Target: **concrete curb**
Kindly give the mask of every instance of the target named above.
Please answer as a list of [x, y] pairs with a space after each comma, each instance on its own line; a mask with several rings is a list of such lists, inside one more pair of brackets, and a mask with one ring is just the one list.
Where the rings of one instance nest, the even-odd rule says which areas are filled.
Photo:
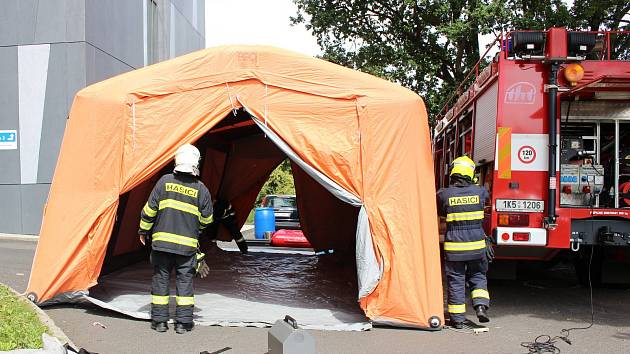
[[6, 287], [22, 301], [28, 304], [37, 314], [41, 322], [47, 327], [48, 327], [53, 337], [57, 337], [62, 344], [67, 344], [74, 349], [79, 349], [67, 336], [54, 322], [47, 314], [36, 305], [32, 302], [27, 299], [24, 295], [20, 294], [12, 288], [4, 283], [0, 283], [2, 285]]
[[241, 228], [241, 232], [248, 231], [248, 230], [252, 230], [254, 229], [254, 225], [252, 224], [246, 224]]
[[[14, 234], [0, 233], [0, 240], [15, 240], [32, 241], [36, 242], [40, 239], [38, 235], [32, 235]], [[246, 224], [242, 227], [241, 232], [246, 232], [255, 230], [254, 229], [254, 225]]]
[[[38, 235], [34, 235], [14, 234], [0, 233], [0, 240], [14, 240], [31, 241], [36, 242], [40, 239]], [[246, 232], [253, 231], [254, 229], [254, 225], [246, 224], [242, 227], [241, 232]]]
[[10, 234], [0, 233], [0, 240], [14, 240], [29, 241], [36, 242], [39, 240], [39, 236], [35, 235]]

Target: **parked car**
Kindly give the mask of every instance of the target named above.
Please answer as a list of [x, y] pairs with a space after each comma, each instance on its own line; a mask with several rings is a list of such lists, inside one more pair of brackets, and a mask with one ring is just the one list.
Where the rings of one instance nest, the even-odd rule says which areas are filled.
[[301, 228], [295, 195], [268, 195], [263, 198], [261, 205], [263, 207], [270, 207], [274, 209], [275, 225], [276, 230], [283, 229], [299, 229]]

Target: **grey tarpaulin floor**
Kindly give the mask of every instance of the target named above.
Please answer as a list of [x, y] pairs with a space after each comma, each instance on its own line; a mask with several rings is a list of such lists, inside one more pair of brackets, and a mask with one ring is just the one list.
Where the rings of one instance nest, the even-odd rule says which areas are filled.
[[[215, 248], [208, 252], [209, 276], [204, 279], [195, 278], [195, 323], [205, 325], [268, 327], [288, 314], [295, 318], [302, 328], [333, 330], [366, 330], [372, 328], [369, 320], [365, 317], [356, 300], [357, 290], [355, 268], [340, 265], [333, 260], [324, 260], [312, 254], [269, 253], [265, 248], [252, 247], [249, 255], [241, 256], [239, 252], [228, 251]], [[142, 262], [99, 278], [99, 285], [91, 289], [88, 299], [98, 305], [139, 319], [149, 319], [152, 268], [150, 264]], [[171, 295], [175, 294], [174, 279], [171, 280]], [[171, 301], [171, 314], [174, 314], [174, 297]]]

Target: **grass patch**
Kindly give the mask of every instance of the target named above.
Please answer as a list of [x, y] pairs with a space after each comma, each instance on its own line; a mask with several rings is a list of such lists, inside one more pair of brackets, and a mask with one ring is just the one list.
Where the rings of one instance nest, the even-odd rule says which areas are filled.
[[6, 286], [0, 284], [0, 351], [8, 351], [18, 349], [33, 349], [42, 348], [42, 333], [49, 333], [48, 328], [42, 324], [34, 310], [26, 303], [22, 300], [17, 298]]
[[252, 209], [249, 214], [246, 220], [245, 224], [254, 224], [254, 217], [255, 209]]

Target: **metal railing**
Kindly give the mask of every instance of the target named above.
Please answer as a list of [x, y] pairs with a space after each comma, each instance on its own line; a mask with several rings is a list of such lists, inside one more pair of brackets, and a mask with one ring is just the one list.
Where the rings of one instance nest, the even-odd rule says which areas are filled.
[[[488, 47], [484, 53], [449, 97], [441, 108], [435, 120], [437, 126], [443, 118], [448, 116], [448, 122], [456, 114], [450, 115], [449, 111], [455, 107], [462, 95], [469, 95], [465, 100], [466, 103], [476, 96], [476, 92], [467, 92], [472, 84], [476, 83], [479, 77], [485, 73], [480, 71], [481, 65], [486, 63], [486, 57], [490, 51], [498, 45], [499, 49], [499, 54], [508, 59], [511, 36], [512, 32], [538, 32], [534, 30], [515, 30], [504, 34], [500, 33]], [[584, 33], [594, 33], [598, 35], [595, 47], [591, 52], [591, 56], [584, 60], [630, 60], [630, 31], [576, 31]], [[628, 36], [627, 38], [618, 42], [619, 36]], [[628, 46], [619, 46], [618, 43], [623, 43], [627, 41]], [[493, 65], [491, 60], [489, 65]], [[474, 80], [471, 80], [474, 76]]]
[[[503, 51], [501, 44], [503, 41], [503, 35], [501, 32], [488, 47], [484, 53], [464, 78], [456, 89], [445, 102], [438, 114], [435, 121], [436, 123], [446, 116], [451, 108], [455, 107], [455, 105], [451, 105], [453, 99], [462, 95], [468, 90], [471, 83], [469, 81], [474, 76], [472, 83], [476, 82], [480, 75], [480, 69], [481, 65], [486, 63], [486, 57], [491, 50], [498, 44], [501, 52]], [[471, 99], [473, 97], [469, 97], [467, 101]]]

